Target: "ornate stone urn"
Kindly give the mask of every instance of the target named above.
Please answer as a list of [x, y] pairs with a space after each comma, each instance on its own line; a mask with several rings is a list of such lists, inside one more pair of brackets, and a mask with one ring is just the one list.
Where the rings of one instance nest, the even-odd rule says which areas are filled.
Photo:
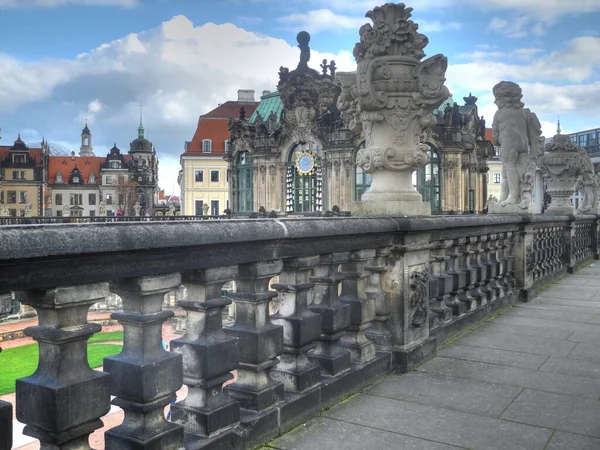
[[537, 158], [537, 163], [547, 184], [547, 191], [551, 198], [551, 203], [544, 213], [551, 215], [575, 215], [576, 211], [570, 200], [576, 189], [576, 184], [580, 176], [583, 175], [586, 169], [586, 160], [587, 156], [583, 150], [575, 144], [571, 142], [568, 136], [564, 135], [557, 135], [553, 137], [553, 142], [546, 145], [545, 153]]
[[422, 202], [422, 196], [413, 188], [412, 175], [414, 171], [423, 168], [428, 162], [429, 147], [427, 143], [436, 120], [432, 113], [450, 94], [444, 84], [448, 60], [441, 53], [421, 62], [425, 54], [423, 50], [428, 43], [428, 38], [417, 32], [419, 26], [410, 20], [412, 8], [408, 8], [402, 3], [396, 4], [388, 3], [365, 14], [373, 21], [373, 25], [367, 24], [360, 28], [360, 42], [355, 45], [354, 54], [358, 65], [356, 74], [338, 73], [337, 80], [342, 92], [337, 104], [349, 118], [350, 127], [362, 125], [366, 146], [357, 153], [356, 164], [373, 175], [370, 189], [362, 195], [361, 202], [353, 203], [353, 212], [362, 215], [398, 214], [407, 215], [430, 215], [430, 205]]

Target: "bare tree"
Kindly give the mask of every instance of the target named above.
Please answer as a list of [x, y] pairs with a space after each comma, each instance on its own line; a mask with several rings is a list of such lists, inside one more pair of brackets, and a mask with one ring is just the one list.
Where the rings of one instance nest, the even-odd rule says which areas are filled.
[[117, 189], [117, 201], [120, 209], [125, 216], [134, 216], [135, 214], [134, 206], [138, 198], [138, 184], [136, 181], [123, 177], [119, 177]]

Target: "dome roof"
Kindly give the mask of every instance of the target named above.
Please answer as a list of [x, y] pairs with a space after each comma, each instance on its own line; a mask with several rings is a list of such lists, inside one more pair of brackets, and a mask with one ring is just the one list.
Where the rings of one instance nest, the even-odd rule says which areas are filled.
[[130, 143], [130, 152], [141, 152], [139, 151], [148, 152], [152, 152], [152, 146], [151, 142], [147, 139], [143, 137], [139, 137]]

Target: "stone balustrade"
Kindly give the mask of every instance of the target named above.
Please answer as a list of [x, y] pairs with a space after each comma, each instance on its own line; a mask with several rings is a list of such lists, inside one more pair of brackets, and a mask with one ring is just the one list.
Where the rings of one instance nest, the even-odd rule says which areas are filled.
[[[16, 417], [26, 425], [24, 433], [39, 439], [44, 449], [88, 448], [89, 434], [102, 426], [101, 417], [109, 411], [111, 402], [125, 411], [123, 423], [105, 432], [106, 449], [250, 448], [278, 435], [393, 370], [407, 371], [435, 353], [438, 343], [502, 306], [528, 300], [548, 281], [598, 256], [599, 216], [482, 216], [272, 219], [4, 226], [0, 243], [0, 292], [16, 291], [19, 299], [37, 310], [39, 325], [25, 329], [39, 344], [39, 366], [34, 374], [16, 382]], [[124, 328], [123, 352], [105, 359], [102, 371], [90, 369], [86, 359], [87, 341], [101, 326], [87, 322], [88, 309], [112, 291], [123, 298], [123, 311], [111, 314]], [[187, 313], [185, 335], [171, 342], [171, 352], [162, 348], [162, 325], [174, 312], [162, 310], [162, 296], [184, 284], [188, 297], [177, 304]], [[11, 409], [0, 403], [0, 448], [10, 448]], [[183, 383], [188, 387], [187, 397], [173, 404], [170, 421], [163, 412]], [[236, 321], [223, 328], [222, 314], [233, 301]], [[221, 298], [222, 286], [235, 280], [235, 291]], [[268, 306], [276, 298], [275, 313]]]

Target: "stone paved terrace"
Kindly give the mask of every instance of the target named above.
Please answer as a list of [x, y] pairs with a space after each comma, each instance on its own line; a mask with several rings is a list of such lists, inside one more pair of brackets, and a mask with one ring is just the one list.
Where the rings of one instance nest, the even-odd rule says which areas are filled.
[[322, 449], [411, 449], [426, 450], [459, 448], [482, 449], [598, 450], [600, 445], [600, 266], [596, 262], [548, 286], [531, 303], [523, 303], [504, 309], [440, 348], [436, 357], [407, 374], [391, 375], [268, 444], [265, 448], [287, 450]]

